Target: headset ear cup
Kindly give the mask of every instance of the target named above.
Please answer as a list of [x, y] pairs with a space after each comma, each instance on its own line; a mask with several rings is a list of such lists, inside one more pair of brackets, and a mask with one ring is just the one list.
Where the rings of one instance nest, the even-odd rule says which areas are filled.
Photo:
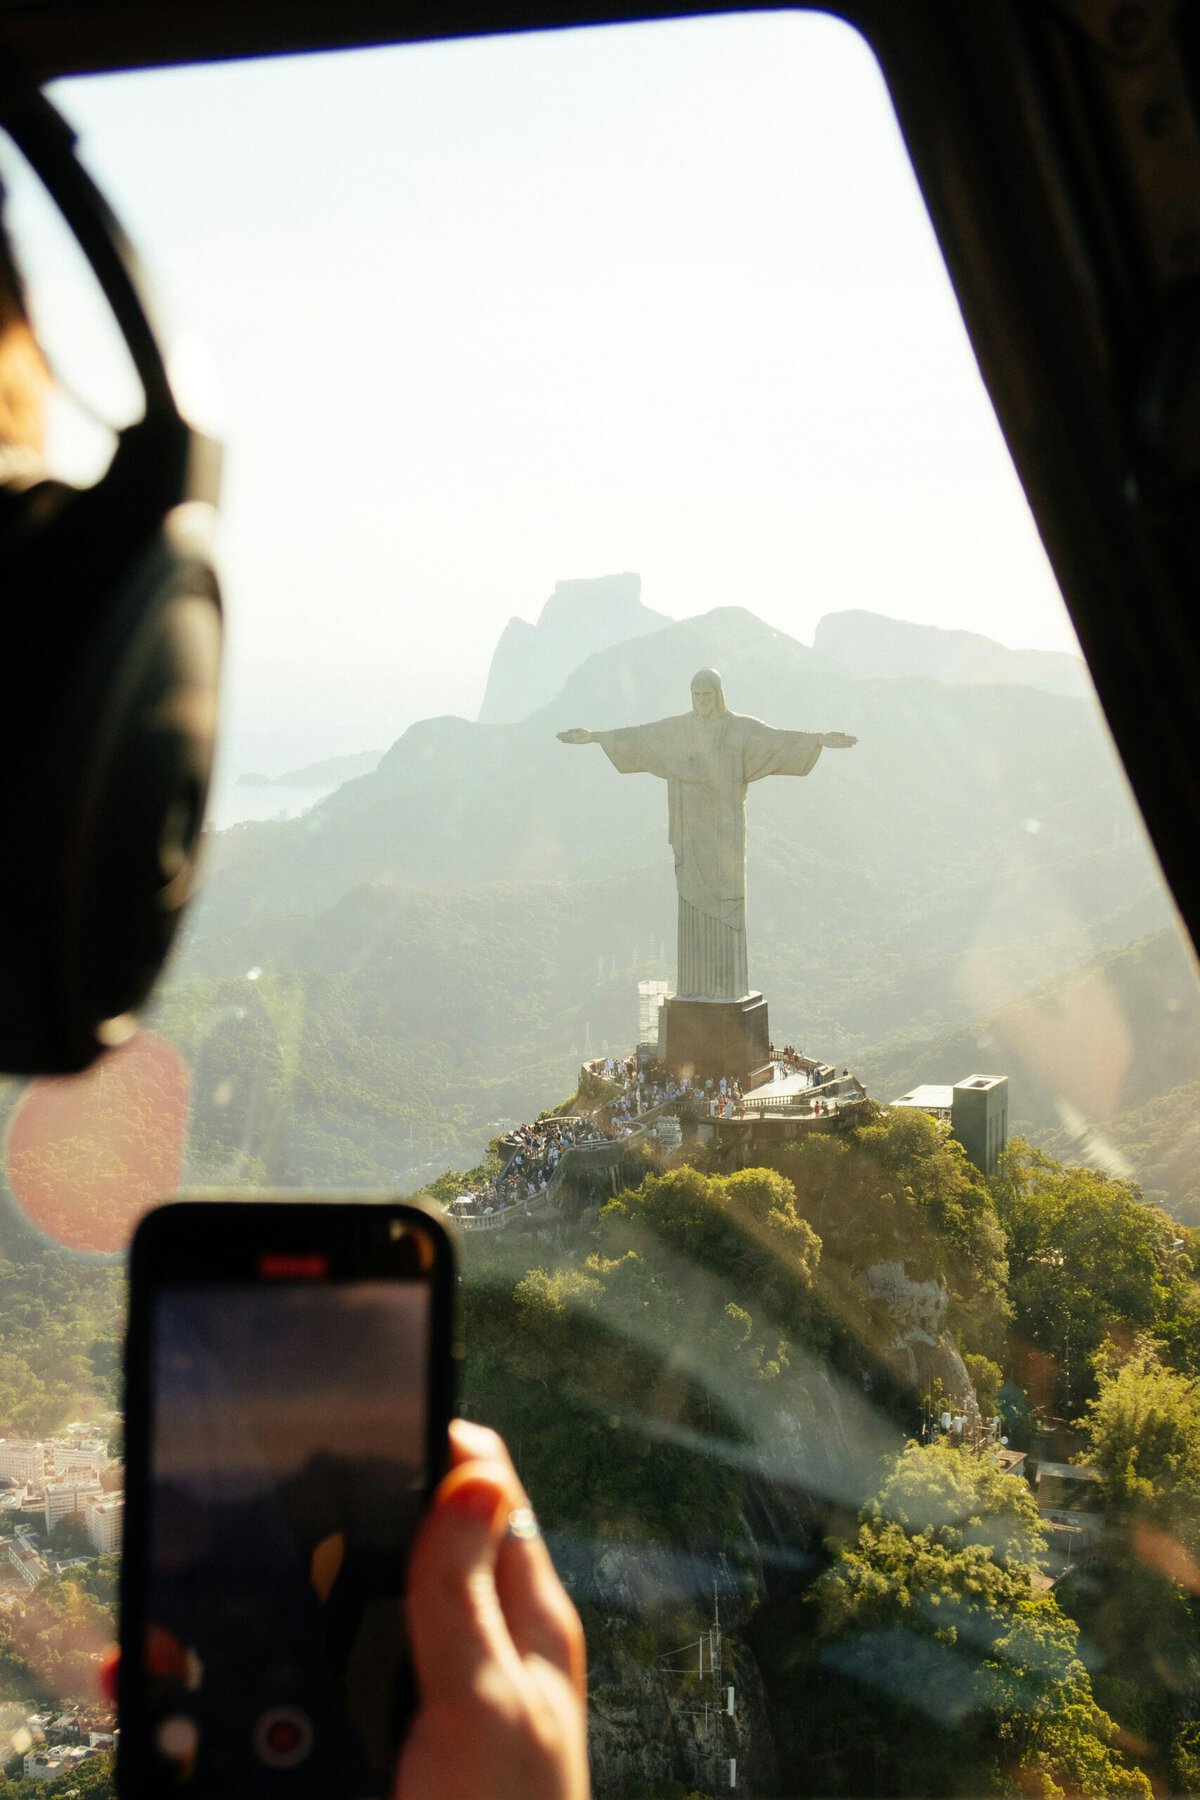
[[179, 412], [134, 253], [107, 204], [75, 154], [74, 133], [37, 89], [8, 79], [0, 84], [0, 121], [72, 231], [110, 307], [144, 395], [145, 414], [119, 431], [110, 468], [93, 486], [76, 491], [36, 463], [0, 471], [0, 591], [5, 609], [6, 657], [0, 660], [0, 759], [10, 780], [5, 812], [7, 861], [0, 868], [0, 1070], [24, 1074], [68, 1074], [129, 1034], [170, 946], [191, 888], [213, 762], [222, 611], [210, 550], [222, 466], [220, 447]]
[[47, 963], [55, 1030], [54, 1065], [62, 1071], [83, 1068], [103, 1049], [131, 1035], [134, 1013], [147, 996], [168, 952], [192, 888], [213, 764], [222, 628], [219, 590], [210, 555], [212, 508], [193, 502], [176, 507], [122, 582], [77, 683], [67, 692], [55, 737], [55, 798], [60, 834], [59, 867], [51, 888]]

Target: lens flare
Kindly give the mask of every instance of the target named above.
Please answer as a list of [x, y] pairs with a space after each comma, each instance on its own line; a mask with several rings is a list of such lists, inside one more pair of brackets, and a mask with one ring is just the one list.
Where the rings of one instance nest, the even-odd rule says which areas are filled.
[[188, 1071], [177, 1049], [153, 1031], [142, 1031], [81, 1075], [33, 1080], [12, 1112], [5, 1147], [7, 1181], [17, 1206], [31, 1225], [48, 1238], [74, 1251], [96, 1254], [119, 1252], [126, 1247], [138, 1218], [153, 1204], [172, 1195], [180, 1184], [188, 1108]]

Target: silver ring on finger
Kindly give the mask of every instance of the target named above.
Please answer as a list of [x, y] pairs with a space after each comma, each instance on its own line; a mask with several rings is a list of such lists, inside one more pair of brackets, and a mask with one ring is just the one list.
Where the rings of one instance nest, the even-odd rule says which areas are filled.
[[506, 1523], [505, 1536], [520, 1541], [530, 1541], [539, 1538], [541, 1534], [538, 1521], [531, 1507], [523, 1505], [511, 1510]]

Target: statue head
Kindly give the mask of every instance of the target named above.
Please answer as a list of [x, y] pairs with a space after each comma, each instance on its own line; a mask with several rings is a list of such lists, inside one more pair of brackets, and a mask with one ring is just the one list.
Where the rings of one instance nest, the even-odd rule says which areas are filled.
[[720, 674], [712, 669], [702, 669], [693, 676], [691, 684], [692, 710], [700, 718], [707, 721], [710, 717], [724, 715], [727, 711]]

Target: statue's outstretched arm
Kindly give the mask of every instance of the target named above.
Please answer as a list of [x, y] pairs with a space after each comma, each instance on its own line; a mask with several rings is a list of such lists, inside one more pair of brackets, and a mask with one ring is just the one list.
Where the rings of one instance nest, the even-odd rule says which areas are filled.
[[580, 728], [571, 728], [571, 729], [557, 733], [557, 740], [567, 744], [576, 745], [588, 744], [596, 741], [596, 733]]
[[823, 748], [837, 749], [853, 747], [858, 741], [855, 736], [842, 732], [822, 733], [820, 740]]

